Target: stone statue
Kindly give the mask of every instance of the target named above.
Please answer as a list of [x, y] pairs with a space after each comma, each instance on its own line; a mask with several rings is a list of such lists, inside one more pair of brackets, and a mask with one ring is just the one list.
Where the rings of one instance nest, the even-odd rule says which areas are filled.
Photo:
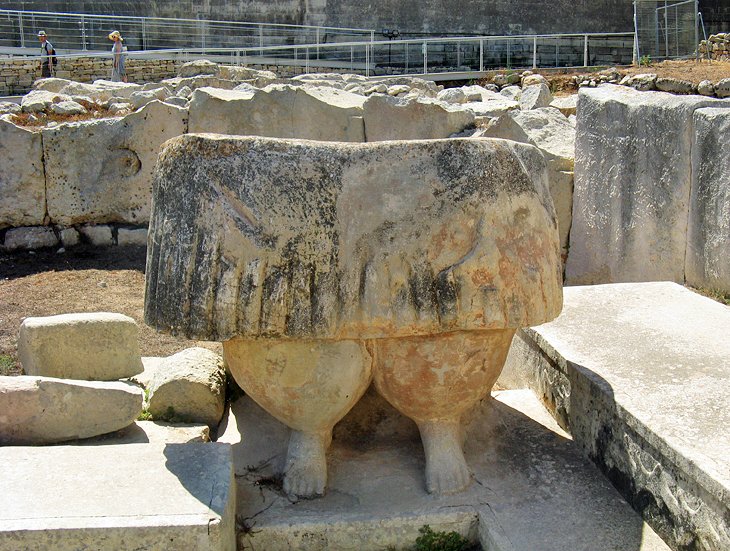
[[334, 426], [351, 409], [371, 383], [395, 407], [418, 424], [426, 454], [426, 490], [438, 494], [458, 492], [469, 484], [470, 476], [461, 448], [460, 415], [489, 392], [500, 372], [516, 328], [548, 322], [559, 314], [562, 304], [561, 266], [556, 218], [548, 190], [544, 159], [535, 147], [497, 139], [463, 139], [353, 144], [214, 135], [192, 134], [171, 139], [161, 153], [156, 171], [148, 252], [145, 319], [152, 327], [189, 338], [222, 341], [228, 366], [241, 388], [267, 411], [292, 429], [284, 474], [284, 489], [291, 496], [310, 497], [325, 493], [327, 451]]

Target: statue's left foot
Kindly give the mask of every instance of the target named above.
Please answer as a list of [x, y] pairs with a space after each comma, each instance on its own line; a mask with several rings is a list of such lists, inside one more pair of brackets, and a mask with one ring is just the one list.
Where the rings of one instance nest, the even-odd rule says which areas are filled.
[[453, 494], [462, 491], [470, 484], [471, 476], [463, 454], [459, 434], [459, 423], [451, 420], [432, 420], [428, 421], [418, 422], [426, 458], [426, 485], [429, 493], [440, 495]]
[[292, 498], [309, 498], [324, 495], [327, 479], [326, 450], [330, 439], [327, 433], [294, 431], [291, 432], [288, 448], [283, 485], [285, 493]]

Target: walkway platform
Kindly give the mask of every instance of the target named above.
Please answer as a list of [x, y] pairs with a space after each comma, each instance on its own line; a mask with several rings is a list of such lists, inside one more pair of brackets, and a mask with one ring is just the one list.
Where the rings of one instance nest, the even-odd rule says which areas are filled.
[[84, 446], [0, 447], [0, 550], [44, 549], [62, 551], [94, 549], [98, 551], [139, 550], [166, 550], [233, 551], [235, 547], [235, 495], [230, 446], [212, 443], [190, 443], [186, 444], [135, 444]]
[[500, 382], [505, 387], [531, 387], [578, 444], [651, 525], [675, 549], [717, 550], [730, 548], [730, 308], [671, 282], [602, 285], [565, 288], [564, 312], [553, 322], [517, 333]]

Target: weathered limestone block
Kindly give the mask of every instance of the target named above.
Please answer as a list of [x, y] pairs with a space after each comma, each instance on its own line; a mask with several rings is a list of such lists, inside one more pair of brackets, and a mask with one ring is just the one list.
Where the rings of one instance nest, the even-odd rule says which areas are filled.
[[32, 113], [40, 112], [46, 110], [54, 103], [71, 100], [69, 95], [68, 95], [42, 90], [33, 90], [22, 98], [21, 103], [21, 108], [23, 112]]
[[46, 317], [28, 317], [21, 323], [18, 340], [18, 352], [25, 374], [69, 379], [111, 381], [135, 375], [143, 371], [138, 341], [138, 327], [133, 319], [122, 314], [98, 312], [92, 313], [64, 314]]
[[27, 227], [10, 228], [6, 233], [3, 247], [4, 251], [36, 249], [54, 246], [58, 244], [58, 240], [52, 228], [45, 226], [33, 226]]
[[570, 94], [572, 95], [561, 97], [555, 97], [549, 106], [559, 109], [564, 116], [568, 117], [571, 115], [575, 115], [577, 111], [577, 106], [578, 94]]
[[[322, 495], [327, 480], [326, 453], [334, 426], [365, 392], [372, 374], [385, 397], [419, 424], [427, 458], [426, 488], [433, 493], [460, 492], [470, 481], [459, 438], [460, 414], [488, 392], [500, 370], [515, 328], [548, 320], [559, 313], [562, 288], [555, 213], [548, 192], [543, 157], [535, 147], [502, 140], [451, 140], [350, 144], [186, 134], [167, 143], [157, 167], [148, 255], [145, 320], [156, 328], [194, 338], [223, 340], [225, 358], [233, 376], [253, 399], [292, 429], [284, 470], [284, 489], [290, 496]], [[420, 407], [412, 407], [415, 395], [443, 398], [423, 399]], [[363, 339], [377, 339], [368, 347]]]
[[21, 112], [21, 106], [16, 103], [8, 101], [2, 101], [0, 104], [0, 115], [11, 114], [17, 114]]
[[691, 176], [692, 117], [695, 110], [707, 106], [730, 106], [730, 103], [699, 96], [681, 96], [660, 92], [639, 92], [623, 86], [604, 85], [595, 89], [582, 89], [579, 96], [574, 196], [569, 258], [566, 267], [566, 279], [571, 284], [583, 284], [666, 280], [684, 282], [684, 273]]
[[42, 155], [41, 133], [32, 132], [18, 126], [7, 120], [0, 118], [0, 188], [0, 228], [11, 226], [30, 226], [43, 224], [45, 213], [45, 178]]
[[117, 241], [118, 246], [146, 246], [147, 242], [147, 229], [145, 228], [133, 229], [121, 228], [118, 230]]
[[201, 75], [217, 75], [220, 73], [220, 69], [219, 65], [208, 60], [202, 59], [200, 60], [196, 60], [185, 63], [179, 68], [178, 75], [181, 77], [191, 77]]
[[103, 91], [100, 95], [100, 99], [106, 96], [107, 91], [112, 97], [118, 97], [129, 98], [131, 94], [142, 89], [142, 85], [134, 83], [127, 83], [110, 81], [101, 79], [93, 81], [93, 85]]
[[134, 92], [130, 95], [130, 99], [133, 109], [138, 109], [155, 100], [163, 101], [172, 95], [171, 91], [165, 87], [159, 87], [149, 90], [143, 90]]
[[190, 132], [209, 132], [239, 135], [250, 135], [285, 138], [297, 138], [330, 141], [364, 142], [363, 109], [364, 97], [354, 94], [330, 88], [293, 87], [286, 85], [273, 85], [255, 92], [221, 90], [210, 88], [201, 88], [194, 92], [189, 106], [190, 114]]
[[0, 445], [29, 445], [48, 444], [91, 437], [115, 431], [130, 425], [142, 411], [143, 393], [141, 388], [129, 383], [67, 380], [32, 376], [18, 376], [8, 377], [0, 376]]
[[187, 110], [159, 102], [152, 102], [139, 111], [121, 118], [105, 119], [65, 124], [43, 130], [43, 148], [45, 160], [48, 213], [53, 223], [67, 226], [90, 221], [95, 223], [116, 222], [136, 224], [145, 223], [149, 219], [152, 176], [160, 145], [168, 139], [187, 132]]
[[72, 83], [73, 81], [67, 79], [61, 78], [43, 78], [35, 81], [33, 85], [33, 90], [43, 90], [55, 93], [61, 92], [64, 87]]
[[[191, 423], [203, 423], [212, 428], [217, 427], [224, 413], [226, 379], [223, 359], [217, 354], [204, 348], [190, 348], [158, 361], [154, 366], [146, 388], [148, 392], [148, 410], [156, 420], [173, 420]], [[146, 372], [149, 364], [145, 364]]]
[[111, 227], [106, 225], [87, 225], [80, 228], [80, 232], [92, 245], [99, 246], [110, 246], [114, 244], [113, 236]]
[[558, 218], [558, 224], [563, 255], [567, 254], [572, 215], [573, 191], [573, 175], [575, 156], [575, 128], [554, 106], [526, 111], [514, 110], [505, 113], [479, 133], [480, 135], [501, 138], [531, 144], [539, 148], [546, 158], [548, 166], [550, 191]]
[[535, 147], [499, 140], [448, 140], [378, 144], [332, 144], [267, 139], [188, 135], [169, 141], [158, 162], [148, 258], [145, 320], [159, 329], [197, 339], [226, 340], [236, 336], [291, 338], [373, 338], [425, 335], [460, 330], [484, 330], [533, 325], [559, 312], [561, 287], [555, 214], [549, 195], [543, 157]]
[[532, 85], [523, 88], [519, 99], [520, 109], [525, 110], [530, 110], [549, 106], [554, 99], [547, 84], [541, 82], [540, 84]]
[[730, 185], [730, 158], [727, 149], [730, 139], [730, 108], [722, 109], [707, 108], [695, 111], [693, 120], [694, 130], [692, 149], [692, 179], [688, 226], [686, 265], [686, 280], [689, 285], [720, 290], [730, 293]]
[[715, 93], [718, 98], [730, 98], [730, 78], [726, 78], [719, 81], [715, 84]]
[[467, 98], [465, 92], [460, 88], [449, 88], [439, 92], [436, 97], [438, 100], [443, 101], [449, 103], [461, 104], [467, 102]]
[[396, 98], [384, 95], [373, 95], [368, 98], [364, 105], [365, 134], [367, 142], [393, 140], [440, 139], [461, 131], [474, 123], [474, 114], [460, 106], [420, 97], [416, 98], [410, 97]]
[[83, 114], [87, 112], [86, 108], [82, 105], [74, 101], [64, 101], [52, 104], [50, 107], [50, 111], [55, 114], [62, 115], [74, 115]]

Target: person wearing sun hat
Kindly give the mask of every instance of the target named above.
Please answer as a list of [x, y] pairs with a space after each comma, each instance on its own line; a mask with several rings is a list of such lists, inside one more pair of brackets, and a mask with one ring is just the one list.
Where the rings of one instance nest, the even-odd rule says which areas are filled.
[[37, 35], [40, 42], [42, 54], [41, 63], [41, 78], [48, 78], [52, 76], [53, 70], [52, 55], [54, 51], [53, 47], [50, 41], [48, 41], [46, 32], [44, 30], [40, 30]]
[[117, 82], [122, 81], [127, 82], [125, 63], [125, 54], [126, 48], [122, 45], [123, 39], [119, 31], [115, 30], [108, 35], [108, 38], [114, 42], [112, 49], [113, 64], [112, 71], [111, 80]]

